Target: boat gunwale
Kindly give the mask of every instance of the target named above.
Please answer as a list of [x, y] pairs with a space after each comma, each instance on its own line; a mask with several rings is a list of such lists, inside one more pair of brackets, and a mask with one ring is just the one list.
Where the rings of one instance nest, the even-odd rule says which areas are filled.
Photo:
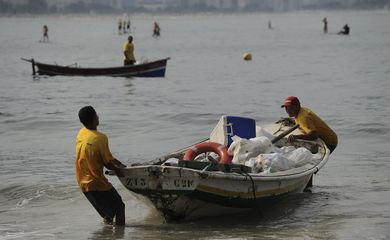
[[[129, 77], [141, 75], [145, 74], [149, 74], [155, 72], [163, 71], [167, 68], [163, 64], [161, 67], [157, 68], [142, 70], [131, 72], [127, 72], [115, 74], [76, 74], [72, 73], [68, 74], [64, 74], [63, 72], [54, 71], [45, 69], [40, 70], [38, 66], [38, 72], [41, 75], [62, 76], [82, 76], [101, 77], [107, 76], [116, 77]], [[87, 68], [83, 68], [84, 71]], [[102, 70], [104, 69], [99, 69]]]
[[[159, 59], [154, 61], [146, 62], [138, 64], [133, 65], [121, 66], [105, 67], [101, 68], [95, 67], [77, 67], [67, 66], [55, 64], [51, 64], [34, 61], [34, 66], [35, 64], [38, 68], [39, 70], [39, 65], [50, 67], [62, 68], [80, 70], [93, 70], [91, 71], [100, 70], [104, 70], [123, 69], [129, 69], [133, 68], [142, 67], [152, 64], [156, 64], [162, 62], [167, 61], [171, 58], [167, 57], [169, 58]], [[161, 68], [163, 66], [162, 64]]]
[[184, 171], [193, 172], [198, 174], [202, 177], [221, 179], [245, 179], [249, 176], [255, 181], [265, 181], [286, 180], [299, 178], [311, 174], [316, 173], [325, 165], [329, 158], [330, 152], [322, 140], [316, 140], [321, 142], [325, 150], [325, 152], [320, 162], [313, 164], [309, 163], [302, 166], [290, 169], [284, 171], [280, 171], [272, 173], [241, 173], [233, 172], [211, 171], [207, 171], [188, 168], [184, 167], [164, 165], [157, 165], [153, 164], [130, 166], [132, 167], [128, 167], [123, 171], [134, 169], [162, 169], [162, 173], [166, 169], [179, 169], [180, 172]]

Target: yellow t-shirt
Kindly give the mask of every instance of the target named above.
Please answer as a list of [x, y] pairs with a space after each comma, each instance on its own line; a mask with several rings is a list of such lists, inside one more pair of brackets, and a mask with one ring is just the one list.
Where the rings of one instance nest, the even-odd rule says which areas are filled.
[[109, 149], [108, 143], [108, 139], [106, 135], [96, 130], [90, 130], [86, 128], [82, 128], [79, 132], [77, 136], [76, 143], [76, 159], [75, 163], [76, 171], [76, 176], [78, 183], [80, 187], [83, 192], [96, 191], [109, 191], [112, 187], [103, 173], [104, 164], [108, 163], [114, 159]]
[[123, 50], [125, 54], [124, 59], [125, 60], [135, 60], [134, 53], [134, 45], [133, 43], [125, 42], [123, 46]]
[[337, 146], [338, 140], [336, 133], [321, 119], [313, 112], [309, 109], [305, 107], [301, 107], [297, 117], [295, 119], [296, 124], [299, 124], [299, 128], [306, 134], [308, 134], [313, 131], [315, 130], [320, 138], [324, 141], [326, 145], [328, 145]]

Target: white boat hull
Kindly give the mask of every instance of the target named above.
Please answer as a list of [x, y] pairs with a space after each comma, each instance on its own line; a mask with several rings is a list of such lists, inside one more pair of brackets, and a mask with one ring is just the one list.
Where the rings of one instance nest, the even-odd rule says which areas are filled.
[[295, 193], [303, 191], [314, 174], [327, 162], [329, 155], [329, 151], [321, 140], [317, 140], [315, 144], [318, 148], [318, 153], [322, 157], [316, 162], [310, 163], [300, 167], [278, 172], [270, 173], [250, 173], [242, 171], [242, 169], [231, 169], [228, 171], [210, 171], [202, 169], [197, 169], [181, 166], [179, 161], [179, 166], [172, 166], [163, 164], [166, 160], [174, 155], [182, 154], [185, 150], [168, 155], [147, 164], [129, 167], [123, 170], [123, 177], [119, 177], [122, 184], [130, 191], [146, 196], [162, 214], [168, 220], [183, 220], [185, 221], [205, 217], [223, 215], [261, 207], [263, 203], [275, 200], [291, 193]]
[[199, 170], [188, 169], [179, 167], [149, 165], [127, 168], [124, 172], [124, 177], [119, 178], [123, 185], [130, 191], [141, 194], [149, 198], [157, 209], [169, 220], [189, 220], [198, 218], [228, 214], [235, 212], [239, 212], [247, 209], [260, 207], [262, 203], [285, 195], [289, 193], [302, 192], [316, 170], [315, 166], [311, 169], [307, 170], [305, 174], [266, 176], [262, 176], [258, 174], [248, 174], [213, 172], [203, 172]]

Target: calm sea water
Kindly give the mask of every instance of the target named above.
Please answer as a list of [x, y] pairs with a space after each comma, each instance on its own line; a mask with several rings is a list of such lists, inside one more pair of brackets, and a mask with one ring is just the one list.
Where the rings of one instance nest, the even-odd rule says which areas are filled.
[[[0, 18], [0, 239], [271, 239], [390, 239], [390, 209], [390, 11], [370, 12], [319, 12], [275, 14], [178, 16], [133, 16], [132, 25], [137, 60], [143, 60], [169, 57], [166, 79], [158, 79], [95, 77], [32, 77], [29, 63], [22, 62], [19, 57], [34, 58], [38, 61], [68, 65], [76, 62], [82, 66], [116, 66], [122, 64], [121, 47], [127, 36], [118, 34], [116, 28], [117, 17], [58, 17]], [[101, 122], [100, 130], [109, 136], [111, 150], [116, 157], [127, 164], [149, 160], [207, 137], [222, 114], [239, 115], [255, 118], [259, 122], [269, 123], [287, 115], [279, 106], [287, 95], [298, 95], [303, 104], [309, 107], [329, 123], [339, 135], [340, 144], [325, 167], [315, 176], [313, 193], [298, 194], [261, 213], [230, 216], [182, 224], [165, 224], [148, 201], [125, 190], [115, 177], [109, 177], [126, 202], [127, 226], [122, 231], [103, 226], [99, 217], [79, 190], [74, 173], [75, 137], [80, 127], [77, 112], [83, 105], [93, 105], [99, 113]], [[153, 20], [159, 21], [163, 36], [159, 39], [151, 38]], [[43, 24], [48, 24], [50, 43], [39, 43]], [[351, 28], [351, 36], [334, 35], [347, 22]], [[323, 35], [321, 19], [328, 17], [330, 34]], [[242, 60], [243, 52], [252, 52], [253, 60], [248, 62]], [[275, 30], [267, 30], [268, 19], [272, 21]]]

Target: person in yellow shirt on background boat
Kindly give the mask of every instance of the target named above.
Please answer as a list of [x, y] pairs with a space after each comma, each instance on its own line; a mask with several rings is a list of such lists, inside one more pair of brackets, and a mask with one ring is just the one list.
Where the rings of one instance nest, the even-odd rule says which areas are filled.
[[134, 49], [133, 38], [132, 36], [128, 36], [128, 41], [124, 43], [123, 47], [124, 59], [124, 64], [125, 66], [130, 65], [134, 65], [134, 64], [136, 61], [134, 55]]
[[300, 102], [298, 98], [294, 96], [288, 96], [284, 101], [282, 108], [284, 107], [289, 116], [294, 119], [295, 123], [299, 125], [299, 128], [303, 133], [298, 135], [289, 134], [288, 140], [292, 142], [296, 139], [309, 140], [315, 140], [319, 138], [323, 140], [331, 152], [333, 152], [337, 146], [338, 140], [336, 133], [319, 117], [313, 112], [309, 108], [301, 106]]
[[99, 117], [92, 106], [87, 106], [80, 109], [79, 116], [80, 121], [84, 126], [78, 133], [76, 141], [76, 159], [75, 164], [77, 181], [81, 190], [99, 214], [103, 219], [104, 223], [108, 224], [112, 224], [115, 217], [115, 224], [119, 226], [125, 225], [125, 206], [120, 195], [104, 175], [103, 170], [104, 167], [111, 170], [115, 170], [118, 176], [122, 175], [120, 170], [127, 167], [111, 155], [107, 136], [96, 129], [99, 124]]

